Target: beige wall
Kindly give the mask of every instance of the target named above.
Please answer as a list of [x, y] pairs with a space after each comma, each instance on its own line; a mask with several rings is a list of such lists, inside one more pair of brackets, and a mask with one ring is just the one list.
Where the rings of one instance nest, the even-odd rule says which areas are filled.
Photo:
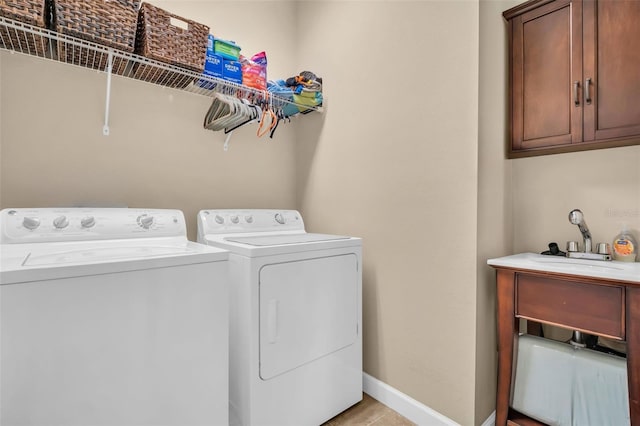
[[581, 209], [591, 232], [594, 244], [598, 242], [611, 242], [620, 229], [621, 223], [626, 223], [633, 231], [636, 237], [640, 237], [640, 146], [627, 147], [524, 159], [514, 160], [514, 249], [519, 252], [526, 251], [542, 251], [550, 241], [556, 241], [563, 250], [567, 240], [583, 241], [577, 226], [568, 221], [568, 212], [575, 208]]
[[364, 238], [364, 371], [464, 425], [475, 424], [476, 260], [478, 109], [478, 1], [396, 1], [392, 2], [305, 2], [300, 17], [300, 63], [319, 70], [326, 81], [325, 90], [328, 101], [326, 114], [301, 123], [298, 156], [299, 203], [310, 229], [315, 231], [354, 234]]
[[512, 162], [505, 160], [506, 126], [508, 102], [507, 82], [507, 52], [506, 25], [501, 13], [517, 3], [512, 0], [480, 0], [479, 136], [478, 163], [479, 174], [478, 179], [478, 262], [476, 343], [476, 420], [483, 420], [495, 407], [496, 375], [496, 336], [495, 271], [486, 264], [487, 259], [511, 254], [513, 250], [512, 207]]

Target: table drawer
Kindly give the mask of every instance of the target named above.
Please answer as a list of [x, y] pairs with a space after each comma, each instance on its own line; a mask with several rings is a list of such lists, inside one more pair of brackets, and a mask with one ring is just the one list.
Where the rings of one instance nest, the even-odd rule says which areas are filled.
[[624, 286], [598, 285], [571, 279], [561, 279], [535, 275], [516, 273], [516, 316], [530, 319], [544, 323], [553, 324], [572, 329], [577, 329], [591, 333], [625, 340], [624, 313]]

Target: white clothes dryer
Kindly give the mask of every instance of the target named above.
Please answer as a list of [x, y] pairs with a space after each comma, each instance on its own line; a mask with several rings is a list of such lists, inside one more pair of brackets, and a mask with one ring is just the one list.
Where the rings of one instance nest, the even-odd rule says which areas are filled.
[[198, 216], [198, 242], [230, 250], [230, 424], [282, 426], [319, 425], [362, 400], [362, 244], [359, 238], [305, 232], [303, 220], [298, 211], [254, 210], [202, 210]]
[[85, 426], [228, 425], [228, 252], [187, 241], [184, 216], [180, 210], [67, 208], [3, 209], [0, 213], [0, 425]]

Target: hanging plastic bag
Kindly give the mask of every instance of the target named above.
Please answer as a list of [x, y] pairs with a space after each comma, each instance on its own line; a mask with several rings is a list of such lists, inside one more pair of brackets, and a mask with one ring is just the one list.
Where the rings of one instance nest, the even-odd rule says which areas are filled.
[[267, 60], [266, 53], [263, 51], [252, 56], [251, 58], [247, 58], [241, 55], [239, 60], [242, 66], [242, 71], [243, 85], [261, 90], [267, 90]]

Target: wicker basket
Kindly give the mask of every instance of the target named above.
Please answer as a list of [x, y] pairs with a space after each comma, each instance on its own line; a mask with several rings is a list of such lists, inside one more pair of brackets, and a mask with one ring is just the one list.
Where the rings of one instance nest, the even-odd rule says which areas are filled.
[[[0, 0], [0, 16], [41, 28], [46, 28], [46, 9], [45, 0]], [[45, 52], [49, 52], [48, 39], [38, 35], [26, 34], [5, 26], [0, 27], [0, 48], [4, 48], [45, 57]]]
[[[51, 25], [51, 29], [63, 34], [130, 53], [134, 52], [138, 9], [140, 1], [128, 0], [51, 0], [53, 4], [53, 13]], [[108, 55], [68, 43], [59, 42], [58, 47], [58, 56], [60, 60], [92, 68], [101, 69], [106, 68]], [[113, 65], [113, 72], [121, 75], [124, 71], [126, 61], [116, 60]]]
[[[209, 27], [191, 20], [180, 17], [158, 7], [142, 2], [138, 17], [138, 25], [136, 39], [136, 53], [149, 58], [199, 73], [203, 73], [205, 60]], [[139, 79], [172, 87], [186, 87], [193, 79], [186, 79], [183, 75], [167, 70], [159, 71], [148, 66], [138, 65], [134, 76]]]

